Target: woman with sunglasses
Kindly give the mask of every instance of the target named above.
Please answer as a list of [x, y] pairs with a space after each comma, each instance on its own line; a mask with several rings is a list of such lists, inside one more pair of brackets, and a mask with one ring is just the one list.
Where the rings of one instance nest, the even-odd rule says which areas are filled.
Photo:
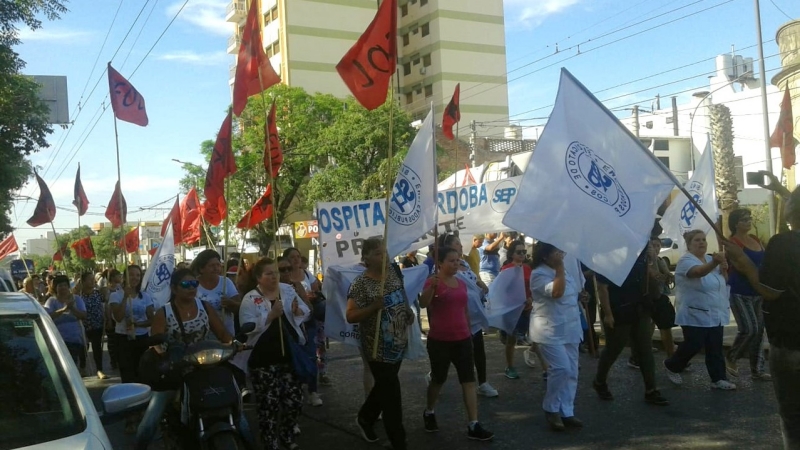
[[[208, 304], [197, 298], [197, 290], [200, 283], [189, 268], [185, 268], [174, 271], [170, 281], [171, 295], [170, 300], [154, 314], [150, 331], [151, 335], [166, 334], [165, 343], [154, 347], [160, 353], [165, 352], [171, 345], [189, 345], [205, 340], [210, 332], [222, 343], [232, 343], [234, 339], [215, 310]], [[166, 408], [177, 397], [174, 390], [153, 391], [150, 402], [136, 433], [135, 449], [140, 450], [147, 449], [154, 436]], [[242, 438], [250, 445], [255, 444], [247, 422], [242, 412], [238, 424]]]
[[302, 409], [302, 395], [301, 382], [291, 368], [291, 351], [288, 340], [293, 339], [302, 345], [307, 341], [301, 325], [310, 314], [310, 310], [291, 285], [280, 282], [279, 267], [270, 259], [263, 258], [256, 262], [251, 272], [251, 283], [256, 286], [243, 297], [239, 314], [240, 324], [255, 323], [257, 328], [248, 335], [247, 345], [254, 349], [241, 353], [249, 357], [247, 364], [256, 396], [262, 443], [266, 449], [277, 450], [280, 445], [291, 450], [300, 448], [294, 441], [297, 419]]
[[501, 271], [510, 269], [521, 266], [523, 270], [526, 297], [524, 301], [525, 305], [516, 325], [513, 335], [506, 337], [505, 346], [505, 356], [507, 364], [504, 373], [507, 378], [512, 379], [518, 379], [520, 378], [514, 366], [514, 352], [518, 339], [524, 339], [528, 332], [530, 320], [530, 314], [532, 307], [532, 298], [530, 288], [530, 277], [532, 270], [530, 266], [525, 263], [527, 257], [527, 253], [524, 241], [517, 240], [512, 242], [507, 249], [507, 259], [501, 269]]
[[212, 306], [221, 318], [230, 335], [234, 335], [234, 315], [238, 314], [240, 302], [239, 294], [233, 281], [226, 277], [222, 272], [223, 268], [220, 255], [214, 250], [208, 249], [200, 252], [191, 264], [191, 268], [194, 272], [200, 284], [197, 289], [198, 298]]

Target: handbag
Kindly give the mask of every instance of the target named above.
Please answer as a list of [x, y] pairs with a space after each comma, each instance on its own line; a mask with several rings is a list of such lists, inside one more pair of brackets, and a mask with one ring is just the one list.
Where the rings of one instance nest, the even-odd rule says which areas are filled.
[[295, 338], [295, 333], [290, 332], [285, 325], [283, 320], [281, 320], [281, 325], [284, 331], [284, 336], [287, 336], [292, 368], [294, 372], [301, 381], [307, 383], [316, 378], [317, 374], [316, 356], [315, 351], [313, 354], [304, 346], [299, 343], [299, 338]]
[[312, 310], [312, 318], [320, 322], [325, 322], [326, 306], [326, 299], [322, 292], [314, 292], [312, 302], [313, 309]]
[[[139, 377], [141, 382], [150, 386], [153, 391], [167, 391], [179, 389], [182, 383], [182, 373], [174, 367], [173, 361], [176, 360], [172, 355], [177, 351], [184, 351], [180, 348], [168, 348], [166, 352], [160, 353], [150, 346], [142, 355], [139, 364]], [[182, 341], [186, 344], [186, 333], [180, 316], [174, 304], [169, 302], [179, 327]]]

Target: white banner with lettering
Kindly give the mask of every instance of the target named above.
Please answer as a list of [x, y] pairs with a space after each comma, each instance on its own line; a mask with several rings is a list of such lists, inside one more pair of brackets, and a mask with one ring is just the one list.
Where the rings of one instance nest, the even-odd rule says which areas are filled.
[[[458, 232], [463, 241], [471, 242], [471, 235], [480, 233], [505, 231], [510, 230], [503, 222], [503, 218], [516, 197], [522, 176], [474, 185], [459, 187], [438, 192], [438, 234]], [[320, 236], [322, 263], [325, 268], [335, 265], [350, 266], [360, 262], [362, 244], [365, 239], [383, 235], [385, 221], [384, 200], [380, 199], [358, 201], [317, 203], [317, 218]], [[405, 250], [409, 251], [425, 247], [433, 242], [433, 235], [432, 231]]]

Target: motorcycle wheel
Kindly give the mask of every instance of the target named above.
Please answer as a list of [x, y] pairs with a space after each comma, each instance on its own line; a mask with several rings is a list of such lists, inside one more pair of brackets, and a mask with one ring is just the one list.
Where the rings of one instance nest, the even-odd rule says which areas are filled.
[[218, 433], [211, 437], [209, 444], [209, 449], [214, 450], [239, 450], [245, 448], [239, 437], [233, 432], [228, 431], [224, 432]]

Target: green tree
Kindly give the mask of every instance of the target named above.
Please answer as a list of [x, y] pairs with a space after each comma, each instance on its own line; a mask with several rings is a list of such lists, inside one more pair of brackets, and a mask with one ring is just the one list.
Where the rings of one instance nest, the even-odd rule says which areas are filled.
[[48, 106], [38, 97], [39, 85], [30, 78], [20, 74], [26, 64], [12, 48], [20, 44], [18, 24], [23, 24], [33, 30], [41, 29], [42, 22], [36, 17], [42, 15], [50, 20], [58, 19], [60, 15], [67, 11], [65, 1], [51, 0], [17, 0], [0, 2], [0, 162], [0, 231], [9, 233], [12, 229], [8, 215], [13, 203], [12, 193], [20, 189], [31, 174], [31, 165], [24, 157], [43, 148], [49, 147], [45, 137], [53, 130], [48, 123]]
[[26, 255], [26, 259], [31, 259], [34, 263], [35, 272], [40, 273], [44, 270], [46, 270], [53, 265], [53, 260], [51, 255], [43, 255], [45, 256], [37, 255]]

